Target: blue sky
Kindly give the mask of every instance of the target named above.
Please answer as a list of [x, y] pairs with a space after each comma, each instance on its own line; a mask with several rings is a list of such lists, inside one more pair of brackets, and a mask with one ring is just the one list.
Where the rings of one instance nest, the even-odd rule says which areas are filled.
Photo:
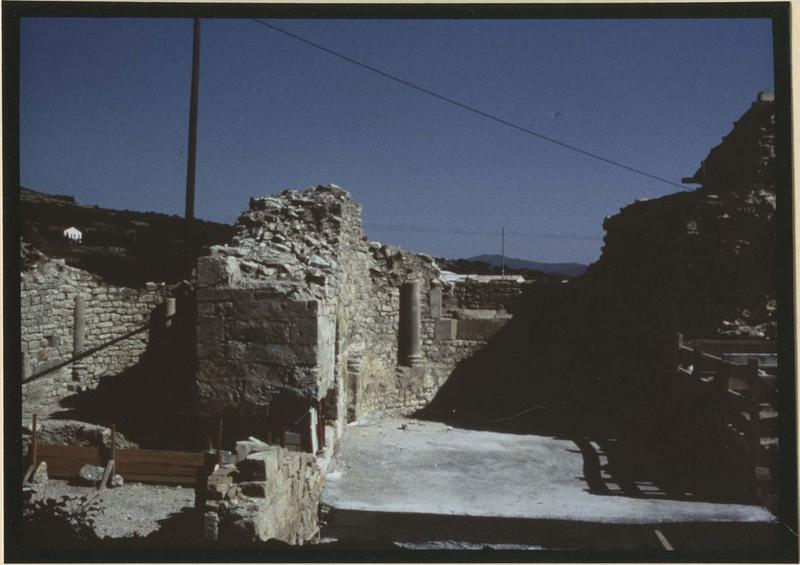
[[[656, 197], [678, 190], [547, 143], [452, 106], [315, 50], [249, 20], [205, 19], [202, 24], [196, 216], [231, 223], [247, 205], [249, 197], [332, 182], [344, 187], [362, 204], [369, 238], [440, 256], [465, 257], [500, 250], [500, 226], [510, 234], [506, 239], [506, 255], [543, 261], [593, 262], [601, 252], [603, 218], [635, 199]], [[767, 20], [269, 20], [277, 25], [397, 76], [543, 134], [674, 181], [692, 174], [709, 149], [718, 143], [761, 90], [773, 90], [771, 21]], [[102, 206], [183, 214], [184, 202], [192, 24], [190, 19], [27, 18], [21, 23], [21, 184], [35, 190], [74, 195], [79, 201]], [[401, 231], [387, 226], [418, 227], [424, 230]]]

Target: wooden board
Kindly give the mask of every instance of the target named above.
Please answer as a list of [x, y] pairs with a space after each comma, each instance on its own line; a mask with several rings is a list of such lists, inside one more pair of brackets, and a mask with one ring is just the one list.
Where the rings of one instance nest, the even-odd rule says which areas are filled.
[[[157, 450], [135, 449], [115, 449], [115, 472], [122, 475], [126, 481], [168, 484], [194, 485], [204, 466], [204, 453]], [[49, 476], [59, 479], [76, 479], [82, 466], [89, 464], [105, 467], [111, 455], [108, 448], [38, 444], [38, 460], [47, 462]]]
[[200, 452], [188, 452], [161, 450], [137, 449], [116, 449], [115, 454], [115, 459], [118, 465], [125, 463], [160, 463], [173, 465], [196, 466], [202, 466], [204, 461], [204, 454]]
[[689, 344], [699, 349], [712, 353], [738, 353], [742, 352], [757, 353], [775, 353], [777, 350], [777, 343], [773, 341], [759, 340], [697, 340], [693, 342], [689, 342]]

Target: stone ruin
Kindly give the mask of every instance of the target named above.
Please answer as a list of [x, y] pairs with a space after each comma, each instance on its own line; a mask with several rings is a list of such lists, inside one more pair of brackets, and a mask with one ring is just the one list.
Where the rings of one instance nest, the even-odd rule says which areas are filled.
[[[293, 422], [307, 410], [324, 406], [325, 420], [334, 424], [337, 435], [343, 423], [377, 410], [415, 410], [429, 402], [459, 360], [470, 354], [508, 319], [504, 305], [491, 302], [491, 297], [475, 298], [475, 290], [457, 290], [440, 279], [437, 266], [431, 257], [368, 241], [362, 229], [360, 206], [343, 190], [331, 184], [302, 191], [287, 190], [276, 196], [253, 199], [236, 224], [238, 231], [229, 245], [212, 247], [209, 254], [199, 259], [197, 269], [197, 377], [201, 413], [207, 417], [238, 418], [247, 433], [275, 429], [275, 421]], [[500, 301], [511, 302], [520, 291], [517, 284], [498, 285]], [[473, 316], [464, 314], [464, 305], [472, 309]]]
[[[272, 433], [316, 412], [327, 425], [323, 437], [333, 445], [345, 423], [377, 411], [414, 411], [430, 403], [458, 367], [492, 346], [491, 337], [509, 321], [524, 286], [512, 281], [446, 283], [431, 257], [368, 241], [363, 233], [360, 207], [345, 190], [331, 185], [254, 199], [236, 222], [234, 239], [198, 259], [194, 284], [179, 314], [196, 309], [189, 339], [197, 359], [192, 372], [197, 416], [211, 421], [223, 416], [231, 440], [254, 436], [247, 450], [213, 473], [205, 494], [206, 529], [214, 532], [229, 518], [254, 537], [299, 543], [317, 531], [316, 505], [323, 482], [321, 468], [313, 454], [292, 452], [277, 446]], [[542, 287], [525, 309], [537, 314], [539, 331], [524, 336], [523, 378], [532, 371], [528, 356], [540, 355], [539, 374], [557, 365], [561, 373], [597, 376], [629, 370], [632, 358], [652, 368], [654, 355], [647, 346], [661, 349], [665, 337], [649, 335], [672, 326], [663, 320], [676, 318], [674, 304], [686, 305], [678, 327], [688, 334], [724, 333], [724, 324], [746, 306], [748, 317], [735, 326], [774, 334], [775, 286], [775, 190], [772, 172], [774, 107], [761, 96], [741, 124], [757, 143], [746, 145], [749, 163], [756, 163], [754, 175], [726, 175], [730, 140], [716, 149], [693, 179], [705, 185], [700, 189], [633, 204], [603, 224], [607, 231], [603, 256], [576, 285]], [[21, 286], [23, 376], [28, 376], [140, 325], [177, 295], [178, 287], [152, 283], [138, 289], [118, 286], [58, 260], [24, 253]], [[45, 414], [69, 395], [83, 394], [142, 360], [152, 339], [150, 331], [23, 387], [23, 412]], [[711, 279], [718, 291], [714, 303], [687, 283], [686, 295], [664, 300], [674, 289], [674, 277], [662, 273], [668, 267], [691, 281]], [[67, 425], [46, 432], [66, 443], [104, 440], [104, 429], [74, 432]], [[470, 388], [476, 397], [506, 381], [482, 379]], [[695, 294], [704, 299], [701, 309], [689, 299]], [[704, 267], [696, 273], [686, 267], [691, 263]], [[637, 379], [634, 390], [645, 389]]]
[[[332, 185], [255, 199], [237, 221], [237, 233], [228, 246], [213, 246], [197, 265], [197, 360], [198, 408], [202, 418], [222, 418], [238, 439], [252, 434], [251, 440], [237, 442], [237, 461], [214, 470], [204, 497], [206, 537], [276, 538], [299, 544], [317, 530], [317, 507], [323, 484], [321, 467], [312, 454], [322, 445], [335, 443], [345, 423], [377, 411], [413, 411], [428, 405], [460, 361], [469, 357], [510, 319], [509, 309], [523, 290], [519, 283], [504, 280], [491, 284], [444, 282], [432, 257], [368, 241], [361, 225], [361, 209], [344, 190]], [[312, 422], [323, 422], [322, 436], [296, 447], [310, 453], [293, 453], [278, 446], [277, 436], [320, 435]]]
[[[197, 262], [195, 275], [178, 284], [151, 283], [118, 287], [101, 276], [42, 253], [24, 241], [21, 284], [23, 377], [37, 377], [23, 387], [23, 441], [30, 441], [30, 416], [42, 416], [39, 436], [44, 442], [75, 445], [108, 443], [109, 429], [87, 421], [117, 422], [119, 442], [146, 448], [197, 449], [220, 416], [224, 420], [224, 446], [237, 446], [235, 461], [227, 459], [198, 491], [198, 507], [204, 511], [206, 537], [273, 539], [299, 544], [317, 532], [317, 506], [325, 474], [319, 447], [334, 445], [346, 423], [378, 411], [413, 412], [428, 405], [459, 363], [473, 355], [506, 323], [523, 286], [512, 281], [450, 283], [443, 280], [433, 258], [367, 240], [362, 229], [360, 207], [347, 192], [333, 185], [253, 199], [234, 227], [237, 232], [227, 245], [214, 245]], [[64, 361], [89, 349], [98, 350], [70, 366]]]

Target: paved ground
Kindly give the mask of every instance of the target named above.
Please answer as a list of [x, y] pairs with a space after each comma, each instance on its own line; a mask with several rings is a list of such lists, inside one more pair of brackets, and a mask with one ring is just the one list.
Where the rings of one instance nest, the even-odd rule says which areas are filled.
[[[369, 530], [383, 529], [383, 536], [408, 536], [413, 529], [435, 528], [442, 531], [419, 533], [418, 538], [474, 535], [500, 543], [532, 543], [534, 539], [517, 539], [514, 530], [524, 535], [535, 523], [539, 529], [559, 523], [572, 525], [573, 534], [584, 524], [596, 529], [603, 526], [626, 525], [646, 530], [651, 542], [664, 545], [654, 529], [670, 530], [669, 524], [703, 523], [769, 525], [774, 524], [774, 518], [766, 509], [756, 506], [664, 499], [664, 494], [644, 489], [641, 496], [633, 498], [619, 494], [597, 494], [590, 492], [584, 476], [584, 460], [577, 445], [570, 440], [449, 428], [440, 423], [409, 420], [376, 418], [348, 427], [329, 472], [322, 502], [330, 508], [327, 533], [335, 537], [370, 535]], [[488, 530], [504, 530], [506, 534], [496, 535]]]

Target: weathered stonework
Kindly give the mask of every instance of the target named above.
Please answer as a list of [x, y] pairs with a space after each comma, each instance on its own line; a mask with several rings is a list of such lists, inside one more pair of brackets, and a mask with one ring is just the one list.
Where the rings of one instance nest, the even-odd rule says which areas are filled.
[[[76, 346], [85, 351], [103, 344], [149, 323], [152, 313], [173, 290], [163, 284], [148, 283], [146, 288], [132, 288], [109, 285], [100, 278], [85, 271], [66, 265], [64, 259], [52, 259], [39, 255], [37, 261], [21, 273], [21, 346], [23, 379], [69, 359], [73, 354]], [[137, 363], [148, 345], [149, 332], [145, 332], [108, 346], [73, 365], [62, 368], [22, 386], [23, 409], [25, 414], [45, 415], [59, 409], [59, 401], [73, 393], [95, 387], [103, 376], [116, 374]], [[84, 304], [77, 309], [82, 321], [84, 334], [82, 338], [76, 337], [75, 329], [76, 301], [80, 304], [80, 296]]]
[[294, 545], [301, 545], [318, 534], [318, 503], [324, 483], [322, 471], [312, 454], [294, 452], [275, 446], [271, 446], [252, 438], [237, 443], [237, 459], [235, 464], [224, 465], [215, 469], [208, 478], [201, 510], [205, 512], [206, 538], [233, 541], [247, 541], [276, 539]]
[[249, 209], [237, 220], [238, 231], [230, 246], [217, 246], [198, 261], [198, 380], [202, 413], [208, 416], [237, 415], [259, 429], [280, 406], [284, 420], [292, 421], [317, 400], [326, 398], [326, 419], [341, 428], [341, 423], [378, 410], [414, 410], [429, 402], [457, 364], [487, 341], [511, 317], [506, 311], [521, 292], [520, 284], [508, 281], [486, 284], [473, 282], [450, 285], [441, 280], [433, 258], [367, 240], [361, 227], [361, 210], [348, 193], [334, 186], [321, 186], [301, 192], [287, 190], [277, 196], [251, 200]]

